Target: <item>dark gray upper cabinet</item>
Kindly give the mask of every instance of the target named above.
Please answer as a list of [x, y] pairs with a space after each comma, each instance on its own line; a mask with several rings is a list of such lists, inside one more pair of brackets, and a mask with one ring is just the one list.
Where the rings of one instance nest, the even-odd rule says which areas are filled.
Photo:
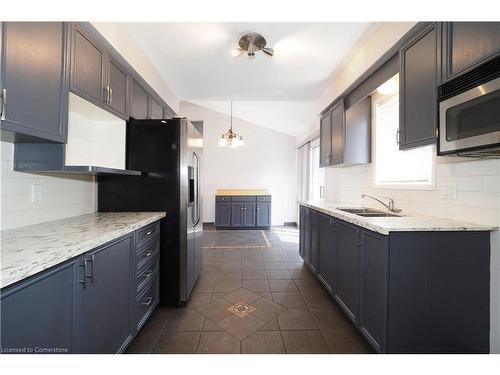
[[320, 123], [320, 167], [324, 167], [330, 165], [331, 161], [332, 154], [331, 133], [331, 113], [329, 112], [322, 116]]
[[84, 259], [88, 266], [88, 273], [90, 277], [86, 278], [86, 284], [82, 291], [82, 351], [88, 353], [114, 353], [122, 350], [132, 336], [132, 325], [130, 312], [131, 308], [132, 282], [131, 273], [135, 273], [135, 268], [131, 264], [131, 252], [133, 244], [133, 236], [128, 236], [118, 241], [105, 246], [87, 254]]
[[103, 49], [88, 36], [82, 29], [75, 25], [73, 29], [72, 59], [71, 70], [71, 90], [88, 100], [97, 103], [102, 103], [107, 97], [105, 91], [105, 74], [104, 70], [105, 62], [105, 53]]
[[500, 53], [500, 22], [448, 22], [443, 24], [443, 80], [445, 81], [466, 72]]
[[369, 231], [363, 230], [362, 235], [361, 274], [362, 278], [361, 287], [361, 302], [362, 310], [359, 323], [360, 329], [376, 348], [378, 352], [384, 352], [386, 348], [387, 324], [388, 286], [388, 243], [387, 236], [380, 235]]
[[65, 78], [67, 60], [66, 49], [67, 28], [65, 23], [58, 22], [2, 22], [2, 36], [0, 94], [0, 103], [2, 139], [12, 142], [39, 142], [44, 140], [64, 143], [66, 139], [67, 99]]
[[357, 321], [359, 317], [359, 305], [360, 263], [361, 231], [356, 227], [349, 224], [337, 222], [338, 244], [334, 278], [335, 288], [335, 298], [353, 321]]
[[133, 117], [135, 119], [148, 119], [148, 94], [146, 90], [138, 83], [134, 79], [131, 82], [130, 108], [130, 117]]
[[342, 99], [338, 104], [333, 107], [331, 113], [331, 133], [332, 163], [333, 165], [340, 164], [344, 163], [344, 152], [345, 130], [345, 119], [344, 104]]
[[118, 63], [111, 59], [108, 64], [108, 99], [107, 103], [109, 107], [123, 117], [126, 117], [128, 112], [128, 76], [126, 70], [121, 67]]
[[78, 286], [79, 261], [76, 260], [53, 269], [42, 276], [21, 284], [6, 291], [2, 290], [1, 297], [1, 343], [4, 351], [18, 348], [28, 350], [27, 353], [35, 353], [36, 348], [59, 349], [63, 354], [78, 351], [77, 342], [77, 333], [78, 327], [75, 320], [78, 308]]
[[334, 280], [337, 246], [337, 222], [332, 218], [323, 214], [318, 214], [317, 220], [318, 232], [319, 267], [317, 271], [320, 279], [330, 292], [333, 293], [334, 289]]
[[399, 146], [402, 150], [434, 143], [436, 139], [437, 129], [437, 90], [440, 80], [441, 42], [439, 24], [433, 24], [400, 50], [400, 101]]
[[256, 209], [256, 226], [259, 227], [269, 227], [271, 224], [270, 220], [271, 218], [271, 204], [267, 202], [257, 202]]
[[163, 108], [160, 103], [159, 103], [151, 96], [149, 96], [150, 108], [150, 113], [149, 118], [154, 119], [163, 119]]
[[371, 97], [369, 96], [350, 107], [346, 111], [345, 139], [344, 142], [344, 158], [343, 165], [349, 165], [367, 163], [371, 163]]

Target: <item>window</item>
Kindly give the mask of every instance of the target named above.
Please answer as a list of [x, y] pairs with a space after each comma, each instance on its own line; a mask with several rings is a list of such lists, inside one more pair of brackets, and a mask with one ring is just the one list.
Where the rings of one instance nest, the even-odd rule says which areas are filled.
[[375, 138], [374, 136], [375, 162], [374, 183], [375, 187], [402, 189], [434, 189], [435, 161], [436, 150], [434, 145], [426, 146], [410, 150], [400, 151], [397, 138], [397, 132], [399, 128], [399, 105], [398, 76], [396, 75], [378, 89], [372, 96], [372, 110]]
[[324, 192], [324, 168], [319, 168], [320, 162], [320, 146], [319, 137], [311, 141], [310, 154], [310, 187], [309, 191], [311, 200], [316, 200], [324, 198], [323, 194]]

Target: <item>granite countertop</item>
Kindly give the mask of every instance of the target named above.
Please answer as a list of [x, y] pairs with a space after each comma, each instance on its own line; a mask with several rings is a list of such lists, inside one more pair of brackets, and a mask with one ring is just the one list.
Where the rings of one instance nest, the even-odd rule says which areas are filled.
[[266, 189], [218, 189], [216, 193], [217, 196], [236, 196], [240, 195], [244, 196], [248, 195], [249, 196], [255, 196], [270, 195], [268, 190]]
[[109, 213], [94, 213], [4, 231], [0, 232], [1, 236], [1, 244], [0, 257], [1, 265], [0, 288], [2, 288], [77, 256], [164, 217], [166, 212], [123, 212], [117, 213], [111, 212]]
[[[358, 225], [364, 228], [386, 235], [391, 232], [404, 231], [489, 231], [499, 229], [494, 227], [454, 220], [429, 216], [419, 215], [407, 212], [403, 212], [397, 213], [398, 217], [365, 217], [349, 213], [339, 210], [339, 208], [360, 208], [360, 206], [355, 206], [347, 204], [335, 203], [320, 201], [307, 201], [299, 203], [302, 205], [353, 224]], [[378, 210], [380, 208], [373, 208]]]

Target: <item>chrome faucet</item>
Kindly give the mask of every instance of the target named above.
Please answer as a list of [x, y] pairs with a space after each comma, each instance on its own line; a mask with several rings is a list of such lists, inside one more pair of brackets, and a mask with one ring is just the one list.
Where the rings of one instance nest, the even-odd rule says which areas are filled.
[[388, 203], [387, 204], [385, 203], [381, 200], [373, 196], [365, 194], [361, 194], [361, 197], [364, 198], [370, 198], [380, 203], [388, 209], [389, 211], [394, 212], [399, 212], [402, 210], [400, 209], [395, 208], [395, 204], [394, 199], [389, 196], [385, 195], [382, 195], [383, 197], [388, 199]]

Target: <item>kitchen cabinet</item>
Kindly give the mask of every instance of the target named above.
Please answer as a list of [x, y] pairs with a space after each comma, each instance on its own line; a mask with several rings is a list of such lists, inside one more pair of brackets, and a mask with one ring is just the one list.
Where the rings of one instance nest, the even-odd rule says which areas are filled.
[[54, 353], [69, 353], [77, 351], [77, 340], [78, 326], [76, 318], [78, 314], [78, 301], [79, 285], [78, 280], [83, 276], [79, 270], [79, 260], [73, 260], [67, 263], [55, 267], [44, 274], [22, 283], [1, 293], [1, 340], [3, 352], [7, 353], [11, 350], [20, 350], [24, 353], [36, 353], [36, 348], [59, 350]]
[[444, 81], [452, 79], [472, 69], [486, 61], [500, 54], [500, 22], [445, 22], [443, 25], [443, 75]]
[[312, 268], [313, 272], [317, 273], [319, 269], [320, 254], [319, 253], [319, 241], [318, 214], [316, 211], [312, 211], [310, 215], [310, 219], [311, 237], [310, 241], [311, 245], [310, 256], [310, 261], [309, 266]]
[[330, 165], [331, 161], [332, 154], [331, 131], [331, 112], [328, 112], [321, 117], [320, 124], [320, 167], [324, 167]]
[[131, 83], [130, 106], [130, 117], [137, 119], [148, 119], [148, 93], [137, 81], [132, 79]]
[[359, 325], [360, 329], [379, 353], [386, 348], [387, 320], [388, 292], [388, 243], [387, 236], [379, 235], [371, 231], [363, 230], [361, 234], [361, 275], [360, 302], [362, 309], [360, 316]]
[[335, 288], [335, 292], [334, 296], [351, 320], [357, 322], [359, 315], [359, 298], [360, 276], [361, 230], [355, 226], [342, 222], [337, 224], [338, 238], [338, 242], [336, 258], [336, 264], [334, 278]]
[[401, 150], [412, 148], [435, 143], [437, 134], [437, 88], [440, 82], [441, 44], [440, 29], [439, 24], [432, 24], [400, 50], [400, 117], [398, 134], [396, 136]]
[[334, 293], [334, 280], [336, 259], [337, 247], [337, 222], [332, 218], [326, 215], [320, 213], [317, 217], [318, 235], [319, 267], [316, 271], [320, 280], [330, 293]]
[[123, 117], [127, 117], [128, 111], [128, 75], [125, 69], [120, 66], [114, 59], [110, 59], [108, 64], [109, 70], [108, 76], [109, 86], [109, 92], [108, 105], [111, 110], [115, 111], [119, 115]]
[[150, 108], [150, 112], [149, 118], [154, 119], [163, 119], [163, 108], [160, 103], [159, 103], [151, 96], [149, 96]]
[[121, 237], [33, 276], [2, 289], [0, 295], [1, 339], [3, 351], [19, 348], [36, 354], [38, 348], [56, 349], [58, 353], [112, 353], [123, 352], [153, 312], [159, 301], [159, 226], [156, 222]]
[[331, 113], [331, 131], [332, 165], [341, 164], [344, 162], [344, 152], [345, 130], [345, 119], [344, 104], [342, 100], [332, 108]]
[[107, 98], [105, 90], [105, 73], [104, 69], [105, 63], [105, 51], [95, 42], [78, 26], [74, 25], [73, 31], [72, 54], [70, 88], [73, 92], [94, 103], [103, 103]]
[[66, 75], [68, 58], [66, 54], [67, 24], [60, 22], [3, 22], [1, 27], [2, 41], [1, 55], [0, 102], [0, 122], [2, 133], [2, 140], [13, 142], [54, 142], [65, 143], [67, 134], [66, 122], [67, 112]]
[[[317, 235], [319, 252], [319, 267], [309, 267], [361, 333], [376, 351], [382, 353], [489, 353], [490, 291], [490, 233], [486, 231], [465, 231], [391, 232], [387, 235], [378, 233], [301, 205], [300, 210], [300, 253], [305, 262], [310, 266], [311, 239]], [[310, 219], [312, 214], [317, 216], [316, 223]]]
[[235, 196], [222, 196], [216, 196], [215, 209], [215, 226], [218, 228], [244, 228], [248, 229], [257, 228], [269, 228], [271, 224], [271, 196], [243, 196], [239, 195]]
[[131, 255], [133, 243], [133, 236], [128, 236], [116, 242], [93, 251], [84, 257], [83, 262], [87, 264], [86, 282], [82, 290], [82, 351], [86, 353], [111, 353], [123, 350], [132, 337], [131, 326], [131, 276], [132, 271], [131, 262]]

